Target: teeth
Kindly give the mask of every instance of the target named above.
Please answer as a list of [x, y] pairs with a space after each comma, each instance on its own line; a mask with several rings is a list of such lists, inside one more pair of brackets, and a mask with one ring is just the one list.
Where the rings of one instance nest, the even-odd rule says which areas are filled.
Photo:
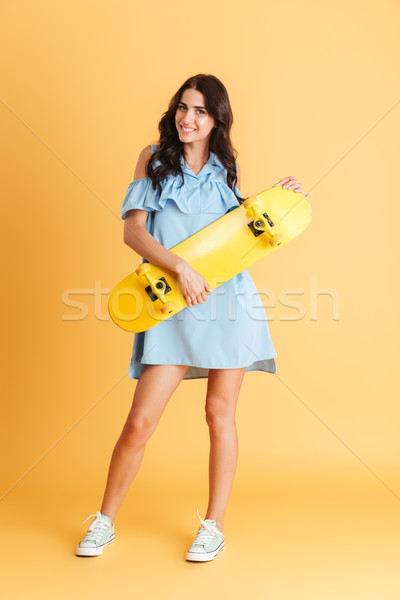
[[183, 131], [190, 132], [194, 131], [194, 129], [189, 129], [182, 126], [181, 126], [183, 130]]

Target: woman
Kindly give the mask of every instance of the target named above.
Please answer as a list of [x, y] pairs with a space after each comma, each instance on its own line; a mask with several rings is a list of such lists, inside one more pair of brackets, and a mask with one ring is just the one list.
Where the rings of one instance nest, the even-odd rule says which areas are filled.
[[[124, 242], [143, 258], [175, 272], [188, 307], [145, 332], [135, 335], [129, 377], [138, 379], [130, 412], [113, 452], [101, 510], [96, 513], [85, 538], [76, 548], [76, 555], [95, 556], [101, 554], [105, 545], [114, 541], [114, 518], [141, 464], [146, 443], [153, 432], [169, 399], [182, 379], [208, 377], [205, 413], [210, 435], [209, 504], [204, 520], [199, 516], [201, 523], [194, 541], [186, 554], [186, 560], [205, 561], [214, 560], [224, 546], [223, 520], [236, 469], [238, 448], [235, 412], [238, 397], [245, 371], [257, 370], [275, 373], [275, 351], [271, 341], [263, 305], [247, 270], [212, 290], [203, 276], [169, 249], [228, 212], [237, 208], [241, 202], [239, 170], [230, 138], [233, 117], [227, 92], [220, 80], [211, 75], [200, 74], [188, 79], [174, 95], [159, 124], [160, 139], [158, 145], [144, 148], [138, 159], [133, 181], [129, 186], [121, 210], [124, 221]], [[274, 185], [304, 193], [301, 184], [293, 177], [287, 177]]]

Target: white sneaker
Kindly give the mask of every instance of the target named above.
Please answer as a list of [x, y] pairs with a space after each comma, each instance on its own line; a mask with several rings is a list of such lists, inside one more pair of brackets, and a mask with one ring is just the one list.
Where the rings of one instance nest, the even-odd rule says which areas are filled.
[[105, 546], [113, 542], [115, 538], [114, 528], [109, 517], [100, 513], [98, 510], [95, 514], [90, 515], [83, 523], [84, 523], [91, 517], [96, 517], [90, 525], [86, 536], [77, 546], [75, 552], [76, 556], [97, 556], [101, 554]]
[[202, 524], [198, 530], [197, 537], [188, 551], [187, 551], [185, 559], [189, 561], [209, 561], [215, 559], [219, 553], [225, 546], [224, 537], [222, 533], [216, 526], [216, 520], [207, 519], [203, 521], [200, 516], [198, 509], [197, 508], [197, 513]]

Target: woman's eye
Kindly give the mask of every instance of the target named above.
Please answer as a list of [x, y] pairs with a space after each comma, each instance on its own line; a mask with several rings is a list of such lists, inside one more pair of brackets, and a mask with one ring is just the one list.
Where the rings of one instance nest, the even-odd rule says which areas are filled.
[[[206, 111], [202, 109], [197, 109], [197, 113], [202, 115], [206, 114]], [[184, 111], [188, 109], [186, 107], [182, 105], [178, 105], [178, 109]]]

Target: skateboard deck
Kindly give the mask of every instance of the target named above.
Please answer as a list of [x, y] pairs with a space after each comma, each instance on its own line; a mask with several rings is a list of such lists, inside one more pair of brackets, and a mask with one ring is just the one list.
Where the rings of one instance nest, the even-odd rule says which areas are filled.
[[[240, 205], [169, 250], [182, 258], [203, 276], [213, 290], [299, 235], [307, 226], [311, 219], [311, 207], [304, 195], [281, 187], [273, 187], [255, 196], [248, 198]], [[117, 325], [126, 331], [139, 332], [147, 330], [175, 314], [187, 306], [177, 280], [176, 274], [150, 262], [143, 262], [137, 269], [122, 280], [111, 293], [108, 304], [110, 316]]]

